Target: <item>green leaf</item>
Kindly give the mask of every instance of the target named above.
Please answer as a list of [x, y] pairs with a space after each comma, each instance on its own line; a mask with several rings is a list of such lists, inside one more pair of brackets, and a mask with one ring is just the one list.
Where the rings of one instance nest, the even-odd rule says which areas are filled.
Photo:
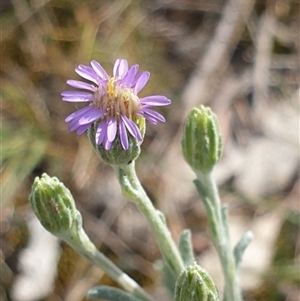
[[191, 240], [191, 233], [189, 229], [184, 229], [186, 230], [183, 230], [180, 236], [179, 243], [179, 248], [181, 255], [182, 258], [185, 265], [186, 266], [192, 265], [195, 261], [194, 255], [193, 252], [193, 248]]
[[245, 232], [239, 241], [236, 245], [234, 249], [234, 251], [235, 263], [237, 268], [239, 267], [242, 260], [242, 257], [245, 251], [245, 250], [251, 242], [253, 238], [253, 233], [250, 231], [246, 231], [248, 232]]
[[102, 299], [108, 301], [141, 301], [143, 300], [129, 293], [127, 293], [119, 289], [107, 286], [98, 286], [89, 290], [87, 297], [88, 298]]

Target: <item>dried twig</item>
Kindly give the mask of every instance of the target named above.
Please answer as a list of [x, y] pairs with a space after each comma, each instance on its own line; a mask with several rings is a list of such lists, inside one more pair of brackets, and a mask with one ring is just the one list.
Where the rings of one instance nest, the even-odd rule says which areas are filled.
[[201, 57], [199, 61], [192, 77], [186, 87], [183, 93], [183, 100], [187, 109], [188, 109], [201, 103], [207, 103], [212, 91], [221, 77], [228, 64], [230, 55], [236, 45], [240, 39], [244, 26], [243, 25], [251, 13], [254, 2], [253, 0], [235, 0], [233, 1], [229, 1], [224, 9], [224, 14], [217, 27], [215, 35], [211, 41], [204, 57]]
[[254, 65], [253, 82], [253, 96], [255, 112], [255, 117], [258, 121], [260, 117], [264, 110], [268, 95], [269, 79], [269, 71], [271, 62], [271, 58], [272, 44], [274, 33], [274, 29], [276, 22], [274, 15], [270, 12], [266, 10], [266, 13], [262, 16], [260, 21], [258, 33], [256, 41], [256, 52]]

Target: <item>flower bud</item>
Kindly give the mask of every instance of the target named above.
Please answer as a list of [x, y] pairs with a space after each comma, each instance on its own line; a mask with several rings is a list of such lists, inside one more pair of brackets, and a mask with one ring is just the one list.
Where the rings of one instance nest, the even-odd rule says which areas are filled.
[[195, 264], [188, 266], [179, 276], [176, 282], [175, 293], [175, 301], [219, 301], [218, 292], [216, 287], [210, 276], [209, 276], [207, 272], [195, 263]]
[[183, 155], [186, 161], [196, 173], [201, 172], [206, 174], [210, 172], [216, 163], [220, 160], [222, 152], [222, 139], [220, 134], [219, 125], [216, 115], [208, 108], [201, 105], [199, 107], [192, 110], [187, 118], [184, 128], [183, 137], [181, 143]]
[[[104, 144], [98, 145], [96, 143], [95, 136], [98, 124], [95, 122], [89, 127], [88, 132], [88, 136], [91, 143], [95, 151], [103, 161], [111, 165], [119, 165], [117, 166], [127, 165], [137, 158], [140, 154], [141, 150], [140, 144], [141, 146], [142, 141], [138, 141], [136, 138], [129, 134], [128, 135], [128, 140], [129, 146], [127, 150], [124, 149], [122, 145], [118, 133], [116, 138], [113, 142], [109, 150], [106, 150], [103, 145]], [[144, 118], [139, 118], [137, 124], [140, 130], [142, 137], [144, 137], [145, 133], [146, 124]]]
[[78, 218], [78, 214], [73, 197], [70, 192], [58, 178], [54, 177], [52, 178], [44, 173], [40, 178], [36, 177], [34, 181], [29, 199], [33, 210], [35, 214], [43, 226], [51, 233], [57, 236], [62, 235], [71, 229], [75, 224], [76, 219]]

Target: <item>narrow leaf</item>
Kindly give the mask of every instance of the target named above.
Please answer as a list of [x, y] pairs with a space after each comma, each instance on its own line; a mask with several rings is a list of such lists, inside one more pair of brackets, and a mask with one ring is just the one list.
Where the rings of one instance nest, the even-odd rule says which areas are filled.
[[108, 301], [141, 301], [143, 300], [129, 293], [123, 291], [119, 289], [107, 286], [98, 286], [93, 288], [88, 291], [87, 298], [91, 298], [100, 299]]
[[253, 233], [250, 231], [246, 231], [248, 232], [245, 232], [239, 241], [236, 245], [234, 249], [234, 252], [235, 262], [237, 269], [240, 265], [242, 260], [243, 253], [244, 255], [245, 250], [251, 242], [253, 238]]
[[193, 248], [191, 240], [191, 233], [189, 229], [184, 229], [186, 230], [183, 230], [180, 236], [179, 243], [179, 248], [181, 255], [182, 258], [185, 265], [186, 266], [192, 265], [195, 261], [194, 255], [193, 252]]

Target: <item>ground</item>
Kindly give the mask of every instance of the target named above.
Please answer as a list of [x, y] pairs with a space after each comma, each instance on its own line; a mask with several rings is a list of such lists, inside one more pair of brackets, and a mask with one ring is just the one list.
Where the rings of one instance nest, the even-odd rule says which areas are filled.
[[2, 28], [1, 68], [2, 144], [1, 245], [0, 292], [1, 300], [26, 301], [79, 301], [84, 300], [88, 289], [99, 284], [116, 285], [98, 269], [94, 267], [64, 243], [47, 234], [35, 219], [27, 201], [34, 178], [45, 172], [62, 180], [70, 189], [83, 216], [85, 229], [99, 248], [159, 300], [170, 299], [153, 264], [160, 260], [160, 254], [145, 219], [134, 206], [123, 198], [111, 167], [103, 163], [95, 154], [86, 136], [68, 132], [64, 118], [76, 109], [75, 105], [61, 101], [60, 93], [66, 89], [66, 79], [78, 78], [74, 71], [78, 64], [88, 64], [93, 59], [98, 60], [109, 73], [116, 58], [126, 58], [130, 64], [139, 63], [140, 69], [150, 71], [152, 77], [141, 95], [162, 94], [172, 99], [172, 105], [161, 109], [167, 121], [156, 126], [148, 124], [141, 155], [136, 163], [139, 177], [153, 202], [165, 215], [175, 241], [183, 229], [190, 227], [197, 261], [208, 270], [222, 292], [222, 279], [209, 234], [206, 215], [192, 182], [194, 175], [182, 158], [180, 143], [184, 121], [190, 109], [201, 104], [211, 107], [219, 119], [224, 144], [223, 157], [214, 172], [223, 202], [228, 205], [233, 246], [244, 231], [251, 230], [254, 234], [254, 241], [246, 252], [241, 271], [245, 301], [297, 301], [300, 293], [299, 252], [299, 4], [297, 0], [237, 0], [191, 1], [185, 0], [165, 1], [83, 1], [79, 2], [63, 0], [34, 1], [14, 0], [3, 2], [1, 10]]

